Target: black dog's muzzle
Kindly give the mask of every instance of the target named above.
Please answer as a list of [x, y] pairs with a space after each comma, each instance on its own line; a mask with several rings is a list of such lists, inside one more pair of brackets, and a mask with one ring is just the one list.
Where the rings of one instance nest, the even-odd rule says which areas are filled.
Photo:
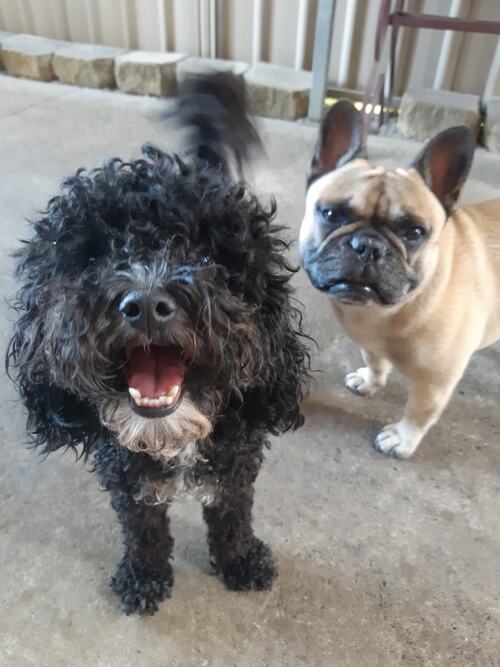
[[160, 288], [156, 288], [152, 290], [134, 290], [124, 295], [119, 304], [119, 310], [124, 320], [135, 329], [152, 339], [160, 335], [166, 324], [174, 318], [177, 310], [177, 305], [173, 297], [164, 290]]

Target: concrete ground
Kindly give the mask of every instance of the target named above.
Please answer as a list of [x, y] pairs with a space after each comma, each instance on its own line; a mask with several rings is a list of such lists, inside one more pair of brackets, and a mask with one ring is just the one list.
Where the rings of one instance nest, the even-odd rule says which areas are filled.
[[[500, 416], [500, 345], [476, 355], [440, 424], [434, 428], [413, 459], [403, 462], [385, 459], [370, 444], [379, 427], [400, 414], [406, 397], [402, 378], [394, 376], [382, 396], [369, 400], [354, 397], [342, 387], [343, 372], [358, 367], [359, 353], [339, 329], [323, 296], [311, 290], [302, 272], [295, 277], [298, 292], [307, 309], [308, 329], [320, 344], [313, 363], [323, 371], [305, 408], [307, 419], [304, 429], [275, 441], [258, 481], [255, 515], [256, 531], [273, 546], [281, 572], [272, 593], [231, 594], [209, 572], [205, 533], [198, 505], [186, 499], [173, 506], [176, 584], [173, 596], [154, 617], [122, 616], [108, 583], [121, 552], [121, 535], [107, 496], [98, 491], [96, 480], [71, 454], [54, 455], [45, 461], [25, 447], [24, 416], [10, 383], [2, 381], [0, 430], [0, 664], [7, 667], [46, 666], [282, 666], [500, 666]], [[177, 139], [155, 122], [161, 104], [156, 100], [11, 79], [0, 76], [0, 197], [2, 297], [11, 295], [15, 289], [9, 255], [26, 231], [23, 219], [36, 213], [57, 190], [59, 181], [80, 166], [95, 166], [110, 155], [137, 156], [144, 140], [174, 148]], [[260, 193], [277, 195], [280, 219], [296, 238], [303, 208], [304, 174], [316, 135], [313, 128], [277, 121], [261, 122], [269, 159], [255, 167], [253, 176]], [[465, 199], [489, 198], [500, 194], [500, 157], [478, 151]], [[385, 164], [407, 164], [419, 148], [416, 143], [377, 137], [370, 139], [370, 157]], [[6, 344], [12, 319], [2, 298], [1, 336]]]

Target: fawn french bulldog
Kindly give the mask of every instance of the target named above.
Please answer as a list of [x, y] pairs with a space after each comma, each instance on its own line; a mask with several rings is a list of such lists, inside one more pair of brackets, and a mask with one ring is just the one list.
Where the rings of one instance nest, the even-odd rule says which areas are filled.
[[406, 458], [413, 454], [426, 433], [442, 414], [474, 351], [490, 345], [500, 338], [500, 199], [464, 206], [455, 205], [471, 166], [475, 143], [467, 127], [454, 127], [440, 133], [428, 143], [409, 168], [388, 169], [369, 163], [364, 154], [362, 116], [349, 101], [342, 100], [331, 108], [323, 121], [309, 175], [305, 214], [300, 233], [301, 261], [314, 287], [328, 295], [344, 331], [360, 346], [365, 365], [346, 376], [345, 385], [355, 393], [369, 397], [385, 385], [393, 365], [409, 380], [409, 396], [402, 419], [383, 428], [375, 438], [375, 447], [385, 454]]

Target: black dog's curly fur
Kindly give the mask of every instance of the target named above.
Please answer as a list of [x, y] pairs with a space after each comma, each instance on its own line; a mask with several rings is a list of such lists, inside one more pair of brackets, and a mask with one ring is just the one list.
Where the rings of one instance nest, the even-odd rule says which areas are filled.
[[[204, 505], [211, 557], [229, 589], [237, 590], [269, 589], [276, 575], [270, 549], [254, 536], [251, 525], [253, 485], [262, 462], [267, 432], [276, 434], [301, 425], [300, 403], [307, 378], [308, 356], [300, 337], [300, 312], [291, 304], [289, 282], [292, 272], [283, 255], [287, 247], [273, 221], [275, 207], [264, 208], [243, 182], [231, 180], [225, 160], [190, 156], [188, 160], [146, 146], [144, 158], [127, 164], [116, 158], [90, 173], [81, 170], [64, 182], [61, 194], [51, 199], [45, 215], [33, 223], [34, 235], [18, 253], [17, 277], [23, 282], [15, 305], [19, 314], [6, 362], [28, 412], [28, 430], [37, 446], [47, 453], [60, 448], [80, 448], [85, 457], [91, 455], [103, 486], [108, 490], [124, 532], [125, 554], [111, 583], [127, 614], [139, 609], [153, 614], [159, 601], [169, 596], [173, 582], [171, 560], [173, 543], [166, 511], [170, 496], [148, 497], [149, 491], [185, 475], [191, 490], [209, 486], [213, 493]], [[213, 426], [209, 435], [196, 443], [196, 455], [188, 465], [181, 454], [169, 458], [132, 451], [121, 446], [102, 412], [125, 401], [128, 389], [124, 369], [130, 348], [153, 345], [180, 345], [190, 362], [185, 375], [185, 394]], [[177, 304], [176, 318], [155, 336], [131, 328], [118, 309], [124, 293], [138, 286], [161, 286]], [[218, 155], [211, 145], [210, 156]]]

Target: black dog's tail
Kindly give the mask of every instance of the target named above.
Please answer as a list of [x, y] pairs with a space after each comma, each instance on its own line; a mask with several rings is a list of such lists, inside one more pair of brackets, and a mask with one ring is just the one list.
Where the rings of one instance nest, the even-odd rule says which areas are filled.
[[231, 156], [235, 161], [241, 177], [243, 163], [249, 160], [253, 150], [262, 149], [260, 137], [248, 113], [247, 93], [243, 79], [228, 72], [215, 72], [187, 80], [180, 85], [175, 117], [180, 125], [191, 129], [187, 150], [188, 154], [193, 154], [228, 172]]

